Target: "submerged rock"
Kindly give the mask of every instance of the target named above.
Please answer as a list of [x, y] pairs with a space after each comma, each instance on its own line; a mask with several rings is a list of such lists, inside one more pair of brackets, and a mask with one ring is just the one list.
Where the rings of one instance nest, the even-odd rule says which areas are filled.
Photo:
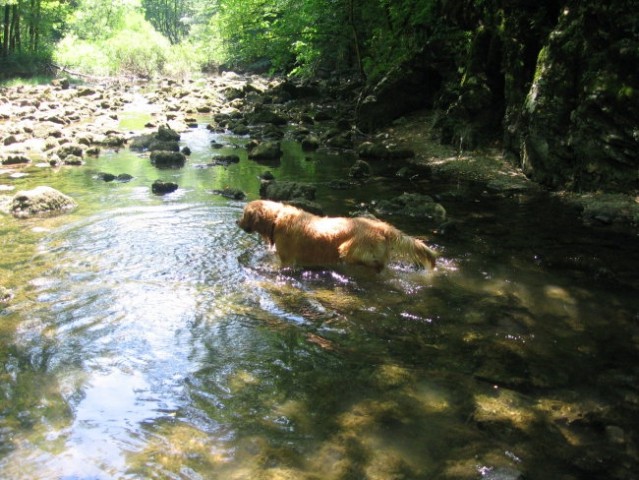
[[371, 174], [371, 169], [370, 165], [366, 162], [362, 160], [357, 160], [354, 164], [349, 170], [349, 177], [355, 179], [360, 180], [369, 177]]
[[425, 195], [405, 193], [390, 200], [382, 200], [375, 205], [374, 210], [381, 215], [403, 215], [415, 217], [431, 219], [440, 222], [446, 221], [446, 211], [442, 205], [436, 202], [429, 196]]
[[261, 198], [277, 201], [289, 201], [296, 199], [314, 200], [315, 198], [316, 186], [294, 182], [262, 181], [260, 188], [260, 194]]
[[248, 158], [255, 160], [277, 160], [281, 157], [283, 153], [279, 142], [264, 141], [266, 142], [252, 142], [247, 146], [248, 150]]
[[173, 182], [165, 182], [160, 180], [156, 180], [152, 185], [152, 192], [156, 194], [162, 195], [176, 191], [178, 189], [178, 185]]
[[318, 137], [314, 135], [308, 135], [302, 139], [301, 142], [301, 146], [303, 151], [313, 151], [318, 149], [320, 145], [320, 142]]
[[77, 203], [70, 197], [48, 186], [40, 186], [30, 190], [17, 192], [11, 201], [9, 209], [11, 214], [17, 218], [26, 218], [38, 215], [54, 215], [68, 211], [76, 207]]
[[238, 189], [228, 188], [220, 190], [213, 190], [212, 194], [220, 195], [227, 198], [234, 200], [242, 200], [247, 196], [244, 192]]
[[180, 152], [166, 151], [155, 151], [151, 153], [150, 159], [152, 164], [160, 168], [179, 168], [184, 166], [186, 162], [186, 158], [184, 154]]
[[232, 164], [240, 162], [240, 157], [237, 155], [224, 155], [218, 156], [213, 157], [212, 162], [208, 165], [213, 166], [222, 166], [227, 167]]

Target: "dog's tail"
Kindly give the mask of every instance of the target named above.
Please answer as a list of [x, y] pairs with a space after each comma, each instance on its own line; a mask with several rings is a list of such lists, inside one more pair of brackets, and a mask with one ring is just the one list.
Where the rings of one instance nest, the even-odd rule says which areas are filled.
[[394, 237], [392, 242], [391, 249], [394, 256], [405, 259], [413, 263], [426, 267], [428, 266], [432, 269], [434, 269], [436, 264], [437, 254], [434, 250], [429, 247], [422, 241], [398, 231]]

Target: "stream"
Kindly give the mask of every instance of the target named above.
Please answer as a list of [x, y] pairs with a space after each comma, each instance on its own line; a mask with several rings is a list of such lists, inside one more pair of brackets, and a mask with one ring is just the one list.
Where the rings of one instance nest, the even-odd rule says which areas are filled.
[[[412, 179], [374, 178], [363, 186], [341, 190], [330, 189], [330, 180], [346, 177], [353, 160], [320, 153], [303, 153], [298, 143], [285, 141], [282, 162], [268, 166], [249, 160], [242, 145], [248, 139], [211, 133], [201, 124], [181, 136], [193, 152], [182, 170], [157, 170], [146, 156], [125, 149], [88, 159], [83, 167], [28, 168], [23, 178], [0, 175], [0, 181], [19, 190], [48, 184], [77, 200], [79, 208], [59, 217], [18, 220], [2, 215], [0, 230], [0, 279], [15, 295], [0, 315], [0, 477], [10, 479], [565, 479], [632, 479], [639, 470], [639, 275], [638, 236], [609, 227], [583, 226], [576, 213], [545, 193], [488, 191], [483, 185], [424, 175]], [[445, 228], [434, 228], [417, 219], [399, 217], [387, 219], [407, 233], [425, 237], [442, 254], [438, 268], [430, 273], [395, 264], [379, 274], [357, 269], [281, 270], [264, 245], [235, 226], [245, 203], [211, 193], [229, 187], [246, 191], [248, 200], [259, 198], [259, 175], [268, 170], [278, 179], [317, 183], [317, 198], [329, 215], [347, 215], [361, 203], [410, 191], [434, 195], [452, 219]], [[210, 168], [212, 139], [227, 145], [215, 154], [238, 154], [240, 163]], [[151, 193], [150, 185], [156, 179], [177, 182], [179, 190], [163, 197]], [[104, 182], [97, 173], [132, 174], [131, 182]]]

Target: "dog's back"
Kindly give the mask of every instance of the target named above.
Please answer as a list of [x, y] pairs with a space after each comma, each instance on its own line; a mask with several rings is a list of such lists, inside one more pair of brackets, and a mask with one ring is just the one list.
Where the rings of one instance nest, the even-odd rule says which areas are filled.
[[393, 257], [401, 258], [420, 265], [434, 267], [436, 254], [422, 242], [409, 236], [387, 223], [379, 220], [362, 217], [351, 218], [341, 217], [320, 217], [292, 206], [270, 201], [257, 200], [249, 203], [245, 208], [243, 217], [238, 221], [238, 225], [249, 233], [254, 231], [260, 234], [269, 244], [274, 245], [283, 265], [319, 266], [343, 263], [364, 265], [381, 271]]

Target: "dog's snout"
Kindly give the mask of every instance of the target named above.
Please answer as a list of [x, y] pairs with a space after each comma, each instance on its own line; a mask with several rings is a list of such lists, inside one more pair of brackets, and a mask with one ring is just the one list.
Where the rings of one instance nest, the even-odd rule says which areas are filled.
[[242, 217], [241, 219], [236, 220], [236, 225], [240, 228], [247, 233], [251, 233], [251, 228], [244, 222], [243, 221]]

